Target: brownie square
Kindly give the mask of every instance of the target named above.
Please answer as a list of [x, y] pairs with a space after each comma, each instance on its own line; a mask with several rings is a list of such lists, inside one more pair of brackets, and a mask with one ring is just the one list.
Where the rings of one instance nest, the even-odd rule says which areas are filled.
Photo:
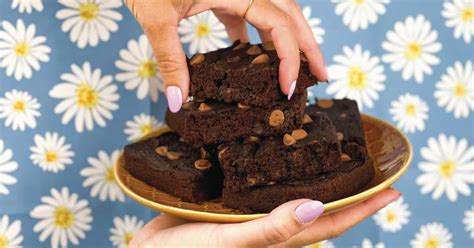
[[179, 197], [184, 201], [193, 202], [200, 202], [218, 197], [222, 189], [222, 173], [219, 167], [215, 152], [215, 148], [209, 147], [196, 149], [180, 141], [180, 137], [175, 133], [169, 132], [159, 136], [128, 145], [124, 148], [125, 166], [129, 173], [138, 179], [158, 189]]
[[[231, 103], [242, 103], [255, 106], [266, 106], [275, 101], [286, 100], [287, 96], [282, 93], [278, 82], [279, 66], [280, 62], [272, 42], [263, 44], [253, 45], [237, 41], [230, 47], [203, 54], [195, 54], [188, 62], [188, 66], [190, 74], [190, 95], [197, 99], [213, 99], [224, 102]], [[305, 92], [306, 88], [317, 83], [317, 79], [310, 73], [307, 61], [303, 54], [302, 57], [297, 84], [295, 90], [295, 94], [301, 94]]]
[[301, 129], [293, 131], [292, 134], [288, 134], [272, 137], [261, 138], [251, 137], [244, 140], [223, 144], [218, 147], [219, 160], [224, 174], [224, 187], [230, 191], [240, 191], [256, 186], [277, 184], [283, 181], [305, 179], [324, 172], [329, 172], [333, 170], [340, 164], [341, 158], [341, 148], [336, 134], [336, 130], [329, 118], [323, 113], [317, 112], [305, 117], [305, 123]]
[[196, 102], [196, 101], [185, 103], [179, 112], [173, 113], [168, 110], [166, 114], [166, 123], [182, 137], [185, 142], [195, 147], [199, 147], [205, 144], [212, 144], [232, 141], [242, 137], [280, 135], [301, 127], [304, 112], [306, 97], [306, 91], [301, 94], [295, 94], [289, 102], [287, 99], [275, 101], [264, 107], [256, 107], [240, 104], [221, 103], [216, 101]]

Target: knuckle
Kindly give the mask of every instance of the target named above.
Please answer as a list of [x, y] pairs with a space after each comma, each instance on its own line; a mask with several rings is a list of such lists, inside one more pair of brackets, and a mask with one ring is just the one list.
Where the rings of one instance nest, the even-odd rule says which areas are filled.
[[268, 224], [266, 229], [265, 232], [265, 237], [266, 241], [270, 244], [275, 244], [283, 242], [287, 240], [293, 236], [291, 230], [295, 228], [293, 228], [289, 225], [291, 224], [285, 224], [285, 222], [279, 221], [273, 221]]
[[167, 56], [158, 56], [157, 62], [160, 70], [160, 73], [163, 75], [167, 75], [176, 73], [180, 71], [181, 67], [180, 62], [177, 61], [177, 60]]

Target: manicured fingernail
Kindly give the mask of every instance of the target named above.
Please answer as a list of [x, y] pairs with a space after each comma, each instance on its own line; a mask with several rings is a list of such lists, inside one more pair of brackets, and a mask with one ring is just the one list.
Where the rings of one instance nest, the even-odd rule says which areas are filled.
[[182, 93], [180, 88], [176, 86], [168, 86], [166, 89], [166, 95], [168, 102], [168, 106], [171, 112], [175, 113], [179, 111], [181, 109], [182, 103]]
[[296, 85], [296, 80], [294, 80], [291, 84], [289, 88], [288, 95], [288, 99], [289, 101], [294, 93]]
[[326, 81], [324, 82], [329, 83], [330, 79], [329, 81], [329, 74], [328, 73], [326, 65], [324, 68], [325, 68], [324, 72], [325, 70], [325, 75]]
[[310, 201], [302, 204], [298, 206], [295, 210], [295, 214], [297, 218], [298, 221], [302, 224], [304, 224], [310, 222], [314, 220], [322, 214], [324, 210], [324, 208], [323, 204], [319, 201]]

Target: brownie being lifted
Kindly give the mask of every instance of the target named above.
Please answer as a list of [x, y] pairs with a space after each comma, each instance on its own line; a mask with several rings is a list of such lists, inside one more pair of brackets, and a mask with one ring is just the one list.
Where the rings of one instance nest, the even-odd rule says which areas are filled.
[[313, 177], [318, 174], [333, 171], [340, 164], [341, 158], [341, 148], [336, 134], [336, 130], [329, 118], [324, 113], [318, 112], [304, 116], [304, 123], [302, 129], [296, 129], [289, 133], [284, 135], [264, 138], [250, 137], [244, 140], [223, 144], [218, 147], [218, 155], [224, 176], [224, 189], [231, 191], [239, 191], [247, 189], [251, 187], [277, 184], [283, 181], [292, 180], [299, 180]]
[[[274, 46], [272, 42], [257, 45], [253, 45], [237, 41], [230, 47], [203, 54], [195, 54], [188, 62], [191, 82], [190, 87], [190, 95], [197, 99], [213, 99], [224, 102], [242, 103], [255, 106], [266, 106], [275, 101], [282, 100], [286, 100], [287, 96], [282, 93], [280, 88], [278, 79], [279, 67], [279, 60]], [[305, 92], [306, 88], [317, 83], [317, 80], [309, 71], [307, 59], [301, 54], [301, 64], [296, 86], [295, 90], [295, 94], [301, 94]]]
[[133, 176], [154, 187], [178, 197], [185, 201], [192, 202], [200, 202], [214, 198], [220, 195], [222, 188], [222, 174], [217, 163], [215, 152], [212, 152], [212, 148], [205, 149], [205, 148], [196, 149], [178, 140], [179, 136], [175, 133], [170, 132], [149, 139], [128, 145], [124, 148], [125, 163], [125, 167]]
[[232, 141], [242, 137], [280, 135], [301, 127], [304, 111], [306, 99], [306, 90], [303, 93], [294, 95], [290, 101], [286, 99], [275, 101], [264, 107], [254, 107], [239, 103], [221, 103], [213, 101], [199, 102], [191, 102], [185, 103], [179, 112], [173, 113], [168, 110], [166, 114], [166, 123], [182, 137], [185, 142], [195, 147], [199, 147], [205, 144], [211, 144]]

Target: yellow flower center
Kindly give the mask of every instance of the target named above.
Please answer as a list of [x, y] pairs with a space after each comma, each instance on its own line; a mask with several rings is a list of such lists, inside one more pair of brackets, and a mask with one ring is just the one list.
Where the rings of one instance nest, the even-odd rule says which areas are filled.
[[456, 164], [451, 160], [447, 160], [440, 164], [439, 171], [441, 175], [445, 178], [451, 178], [454, 173], [456, 166]]
[[405, 110], [406, 114], [409, 116], [414, 116], [416, 113], [417, 109], [415, 104], [411, 103], [410, 103], [406, 105]]
[[67, 229], [72, 226], [72, 225], [74, 221], [74, 216], [72, 212], [67, 208], [63, 206], [58, 206], [60, 207], [57, 207], [54, 213], [54, 224], [58, 227], [65, 229]]
[[151, 124], [143, 124], [140, 128], [141, 134], [144, 135], [145, 135], [151, 132], [152, 131], [152, 127]]
[[133, 238], [134, 234], [133, 236], [133, 233], [129, 232], [126, 232], [123, 237], [124, 242], [128, 247], [128, 245]]
[[9, 241], [8, 240], [6, 236], [1, 234], [0, 235], [0, 248], [7, 248], [8, 246]]
[[113, 167], [109, 167], [111, 168], [108, 168], [105, 175], [105, 179], [107, 182], [111, 182], [115, 181], [115, 176], [113, 171]]
[[350, 88], [358, 90], [362, 90], [366, 88], [367, 82], [367, 77], [365, 72], [358, 66], [354, 66], [349, 70], [348, 75], [348, 83]]
[[89, 21], [91, 21], [96, 18], [100, 10], [98, 5], [95, 3], [85, 3], [87, 4], [82, 4], [79, 9], [79, 13], [82, 19], [83, 19], [88, 22]]
[[28, 55], [30, 48], [30, 46], [25, 42], [20, 42], [15, 46], [14, 50], [17, 56], [24, 57]]
[[54, 151], [46, 151], [45, 156], [45, 160], [49, 163], [56, 162], [57, 160], [57, 153]]
[[415, 42], [411, 42], [413, 43], [408, 44], [405, 53], [405, 57], [409, 60], [414, 60], [419, 58], [422, 52], [422, 48], [421, 45]]
[[25, 112], [25, 102], [21, 100], [18, 100], [13, 103], [13, 109], [18, 112], [23, 112], [21, 113]]
[[309, 248], [321, 248], [322, 247], [320, 243], [316, 243], [309, 245]]
[[438, 246], [438, 240], [436, 238], [432, 237], [426, 241], [424, 247], [427, 248], [437, 248]]
[[388, 212], [387, 210], [386, 217], [386, 221], [390, 223], [396, 220], [396, 215], [393, 211], [389, 210]]
[[459, 97], [460, 98], [465, 97], [467, 94], [467, 89], [466, 85], [461, 83], [457, 83], [454, 89], [454, 92], [455, 96]]
[[153, 61], [149, 59], [140, 65], [138, 73], [139, 76], [145, 79], [148, 79], [155, 76], [156, 74], [156, 65]]
[[361, 5], [365, 3], [365, 0], [354, 0], [355, 3], [359, 5]]
[[461, 15], [461, 19], [466, 22], [469, 21], [473, 21], [474, 19], [474, 8], [466, 8], [462, 11]]
[[209, 24], [205, 23], [198, 23], [196, 27], [196, 35], [200, 38], [204, 37], [208, 35], [210, 31], [210, 28]]
[[90, 109], [95, 107], [98, 101], [98, 95], [96, 91], [88, 84], [87, 83], [83, 83], [77, 88], [76, 92], [77, 104], [81, 107], [89, 108]]

